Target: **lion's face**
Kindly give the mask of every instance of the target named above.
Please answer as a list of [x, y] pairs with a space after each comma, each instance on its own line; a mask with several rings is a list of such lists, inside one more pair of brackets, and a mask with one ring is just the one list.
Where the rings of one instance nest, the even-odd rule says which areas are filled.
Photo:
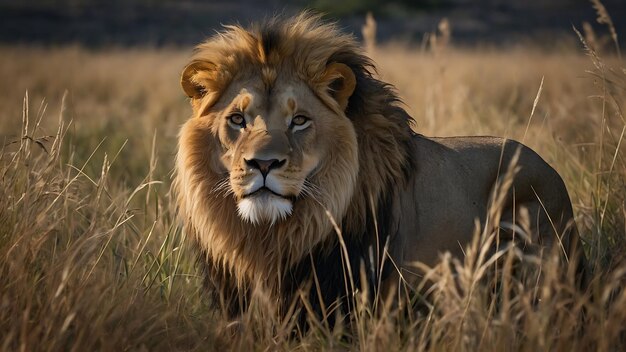
[[[198, 117], [210, 125], [211, 135], [205, 137], [215, 139], [213, 171], [226, 176], [214, 188], [223, 194], [232, 193], [241, 219], [254, 224], [272, 224], [288, 218], [298, 209], [297, 204], [304, 199], [312, 200], [329, 209], [337, 207], [327, 203], [329, 198], [344, 197], [339, 203], [348, 204], [352, 195], [352, 180], [356, 179], [358, 167], [357, 141], [352, 123], [341, 111], [327, 106], [304, 81], [293, 77], [277, 78], [270, 90], [260, 77], [248, 79], [239, 79], [232, 82], [212, 107]], [[330, 179], [343, 188], [338, 192], [323, 187]]]

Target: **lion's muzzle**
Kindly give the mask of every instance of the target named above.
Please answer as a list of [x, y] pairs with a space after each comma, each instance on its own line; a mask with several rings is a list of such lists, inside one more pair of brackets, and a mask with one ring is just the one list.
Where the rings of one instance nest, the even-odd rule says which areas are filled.
[[248, 159], [244, 158], [244, 163], [249, 173], [253, 175], [242, 198], [237, 203], [239, 215], [245, 220], [258, 224], [266, 222], [272, 224], [279, 220], [283, 220], [291, 214], [293, 207], [293, 200], [285, 194], [285, 191], [279, 175], [280, 171], [287, 164], [287, 159], [266, 159], [254, 158]]

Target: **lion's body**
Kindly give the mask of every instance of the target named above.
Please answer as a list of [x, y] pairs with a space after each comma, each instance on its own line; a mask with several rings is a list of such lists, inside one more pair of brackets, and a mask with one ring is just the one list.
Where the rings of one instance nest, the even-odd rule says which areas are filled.
[[[570, 250], [570, 231], [575, 231], [572, 225], [573, 214], [565, 186], [556, 172], [532, 150], [514, 141], [491, 137], [470, 137], [430, 138], [415, 136], [413, 146], [413, 156], [417, 166], [410, 178], [406, 189], [400, 192], [399, 205], [401, 209], [396, 244], [396, 260], [403, 262], [421, 261], [433, 266], [441, 251], [449, 251], [460, 258], [466, 244], [470, 242], [475, 231], [475, 219], [484, 225], [493, 196], [494, 186], [498, 178], [504, 178], [511, 160], [519, 149], [519, 157], [517, 164], [520, 168], [513, 179], [513, 183], [502, 210], [502, 223], [513, 223], [514, 209], [526, 209], [531, 219], [532, 243], [550, 247], [556, 244]], [[556, 238], [565, 234], [561, 242]]]
[[409, 268], [415, 260], [433, 265], [441, 252], [450, 251], [458, 257], [475, 232], [476, 223], [484, 225], [494, 189], [519, 151], [518, 167], [502, 213], [503, 234], [512, 229], [528, 229], [532, 246], [556, 247], [569, 254], [577, 239], [570, 201], [560, 176], [535, 153], [517, 142], [487, 137], [430, 139], [412, 132], [412, 119], [399, 105], [391, 86], [372, 77], [372, 64], [351, 37], [307, 14], [290, 20], [271, 22], [249, 31], [239, 27], [232, 27], [198, 47], [195, 57], [182, 74], [182, 87], [192, 99], [194, 115], [181, 129], [175, 183], [180, 211], [187, 230], [193, 234], [206, 269], [207, 282], [225, 310], [234, 315], [246, 308], [251, 292], [262, 292], [276, 299], [284, 312], [298, 290], [308, 287], [313, 304], [351, 295], [351, 288], [345, 285], [345, 254], [354, 271], [355, 284], [360, 286], [358, 271], [363, 263], [370, 286], [398, 279], [392, 266], [380, 267], [385, 260], [382, 249], [387, 242], [390, 257], [399, 268]]

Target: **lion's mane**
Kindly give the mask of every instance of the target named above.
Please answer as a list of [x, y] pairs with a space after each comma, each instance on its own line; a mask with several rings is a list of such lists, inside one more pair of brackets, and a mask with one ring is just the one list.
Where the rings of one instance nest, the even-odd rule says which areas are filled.
[[[198, 140], [206, 140], [201, 131], [185, 126], [181, 133], [174, 186], [181, 216], [187, 231], [193, 235], [202, 255], [201, 261], [205, 267], [208, 283], [216, 294], [216, 299], [234, 315], [242, 309], [252, 290], [260, 285], [280, 301], [288, 304], [296, 290], [310, 282], [314, 272], [318, 279], [316, 287], [311, 289], [311, 301], [317, 302], [321, 299], [332, 301], [349, 293], [345, 291], [342, 255], [348, 254], [356, 283], [360, 285], [358, 271], [362, 264], [367, 268], [375, 268], [375, 262], [380, 260], [387, 235], [393, 235], [399, 210], [393, 201], [414, 166], [409, 153], [413, 121], [401, 107], [397, 96], [391, 86], [374, 78], [375, 67], [352, 36], [344, 34], [333, 24], [325, 23], [317, 16], [306, 13], [291, 19], [274, 19], [248, 29], [230, 25], [197, 48], [191, 62], [198, 68], [187, 77], [189, 82], [205, 87], [205, 95], [191, 100], [198, 110], [214, 102], [235, 78], [247, 75], [259, 75], [270, 85], [279, 71], [286, 69], [309, 84], [313, 91], [321, 88], [325, 67], [332, 62], [346, 64], [356, 76], [356, 87], [345, 112], [355, 128], [358, 144], [358, 173], [352, 190], [332, 179], [319, 187], [338, 188], [354, 193], [345, 211], [334, 219], [337, 228], [329, 227], [329, 214], [342, 207], [332, 203], [321, 206], [312, 201], [301, 201], [291, 217], [269, 228], [244, 223], [239, 217], [233, 199], [212, 191], [222, 176], [210, 172], [211, 153], [217, 153], [218, 145], [214, 143], [209, 150], [196, 144]], [[377, 280], [378, 270], [367, 270], [372, 282]], [[307, 217], [295, 216], [299, 212]]]

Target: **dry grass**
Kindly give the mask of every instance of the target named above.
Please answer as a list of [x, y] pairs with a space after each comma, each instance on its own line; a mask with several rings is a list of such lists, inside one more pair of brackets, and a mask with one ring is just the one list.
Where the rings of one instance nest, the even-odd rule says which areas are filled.
[[[521, 254], [507, 247], [492, 257], [485, 253], [495, 233], [488, 225], [466, 251], [466, 258], [455, 259], [443, 254], [441, 264], [429, 271], [434, 283], [430, 300], [419, 312], [383, 305], [372, 307], [359, 296], [351, 328], [347, 322], [330, 329], [314, 322], [312, 330], [295, 340], [288, 324], [266, 316], [261, 306], [244, 317], [242, 324], [230, 325], [208, 307], [194, 263], [195, 255], [186, 245], [175, 218], [168, 194], [177, 128], [191, 112], [178, 85], [178, 74], [187, 58], [185, 50], [122, 50], [90, 51], [75, 47], [55, 49], [0, 47], [0, 126], [2, 145], [0, 156], [0, 342], [1, 350], [184, 350], [229, 349], [450, 350], [623, 350], [626, 346], [626, 291], [622, 290], [626, 272], [623, 251], [625, 247], [626, 156], [623, 149], [626, 76], [622, 62], [570, 51], [543, 52], [527, 48], [507, 50], [448, 50], [436, 56], [394, 45], [376, 48], [374, 54], [383, 78], [395, 84], [418, 123], [417, 131], [429, 135], [480, 134], [502, 135], [521, 140], [535, 149], [563, 175], [573, 200], [578, 224], [595, 270], [594, 282], [586, 293], [577, 292], [571, 275], [559, 273], [556, 266], [527, 255], [528, 274], [522, 278], [511, 275]], [[22, 104], [26, 89], [30, 98]], [[496, 208], [490, 216], [497, 220]]]

